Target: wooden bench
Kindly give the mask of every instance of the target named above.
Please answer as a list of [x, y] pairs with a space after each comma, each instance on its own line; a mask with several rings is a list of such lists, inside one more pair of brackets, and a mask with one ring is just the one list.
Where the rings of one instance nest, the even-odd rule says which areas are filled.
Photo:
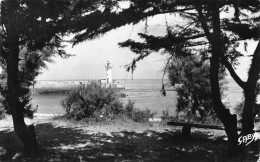
[[[191, 127], [199, 128], [210, 129], [224, 130], [226, 129], [222, 126], [207, 125], [203, 124], [199, 124], [185, 123], [175, 122], [171, 121], [173, 122], [168, 122], [167, 125], [176, 126], [182, 126], [182, 133], [184, 137], [188, 137], [191, 133]], [[239, 128], [236, 130], [241, 131], [242, 131], [242, 128]], [[255, 132], [260, 132], [260, 130], [255, 130]]]

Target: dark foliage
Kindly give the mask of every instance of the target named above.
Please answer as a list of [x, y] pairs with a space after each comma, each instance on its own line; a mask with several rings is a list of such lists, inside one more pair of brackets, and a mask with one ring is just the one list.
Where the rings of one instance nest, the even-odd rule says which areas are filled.
[[[31, 51], [42, 50], [45, 46], [54, 47], [59, 55], [66, 56], [66, 52], [62, 49], [61, 38], [69, 31], [75, 34], [73, 41], [74, 44], [87, 40], [97, 38], [109, 31], [118, 28], [127, 24], [135, 24], [149, 17], [160, 14], [169, 13], [174, 13], [186, 20], [184, 24], [178, 24], [170, 27], [166, 20], [167, 30], [166, 35], [159, 37], [150, 36], [147, 34], [142, 35], [145, 41], [141, 46], [132, 41], [127, 47], [134, 46], [135, 51], [143, 49], [128, 67], [129, 70], [135, 68], [135, 62], [141, 60], [153, 52], [158, 52], [158, 49], [165, 49], [164, 53], [169, 54], [167, 65], [174, 56], [187, 54], [186, 50], [192, 50], [194, 54], [200, 54], [202, 60], [206, 60], [210, 58], [211, 64], [210, 78], [211, 82], [212, 97], [214, 104], [215, 111], [227, 129], [227, 133], [231, 146], [237, 144], [236, 120], [236, 116], [231, 114], [222, 103], [219, 82], [219, 72], [220, 64], [224, 65], [238, 84], [245, 92], [245, 103], [243, 117], [243, 132], [251, 132], [254, 126], [252, 116], [252, 107], [255, 101], [255, 96], [256, 84], [259, 77], [260, 68], [259, 64], [260, 60], [259, 56], [260, 44], [253, 56], [252, 65], [249, 71], [248, 82], [243, 82], [234, 70], [233, 65], [237, 64], [237, 58], [242, 56], [236, 49], [237, 44], [250, 38], [259, 39], [258, 29], [260, 4], [259, 0], [243, 0], [239, 1], [229, 0], [181, 0], [169, 1], [147, 0], [131, 0], [127, 1], [123, 0], [113, 1], [91, 1], [79, 0], [73, 2], [69, 0], [46, 0], [42, 1], [38, 0], [32, 1], [15, 0], [11, 1], [5, 0], [1, 2], [1, 33], [1, 47], [0, 54], [6, 62], [8, 74], [8, 87], [7, 92], [8, 102], [8, 106], [13, 109], [13, 115], [18, 114], [18, 120], [14, 120], [15, 128], [22, 128], [15, 131], [21, 133], [23, 138], [30, 134], [23, 133], [27, 127], [21, 118], [23, 111], [19, 111], [28, 105], [29, 96], [29, 92], [25, 85], [18, 69], [20, 47], [27, 46]], [[221, 17], [220, 13], [228, 12], [233, 9], [233, 17]], [[169, 42], [166, 47], [157, 40], [167, 39]], [[26, 146], [31, 146], [29, 141], [25, 137], [23, 141]], [[120, 4], [122, 2], [128, 3], [128, 7], [122, 8]], [[19, 97], [24, 98], [20, 102]], [[154, 49], [155, 44], [159, 45]], [[182, 49], [186, 49], [184, 53]]]
[[130, 99], [126, 105], [125, 105], [123, 114], [127, 116], [129, 118], [136, 122], [140, 122], [144, 123], [149, 122], [147, 121], [151, 118], [155, 118], [153, 117], [157, 114], [153, 112], [147, 108], [144, 110], [140, 110], [137, 108], [135, 108], [134, 104], [136, 104], [132, 101]]
[[101, 87], [101, 85], [96, 83], [92, 83], [88, 85], [81, 85], [73, 90], [69, 93], [67, 98], [61, 101], [61, 104], [64, 108], [66, 112], [66, 116], [69, 118], [72, 118], [76, 120], [80, 120], [100, 122], [104, 122], [112, 120], [118, 118], [122, 118], [126, 117], [136, 122], [148, 122], [148, 119], [154, 117], [155, 113], [151, 113], [149, 109], [143, 110], [139, 110], [134, 107], [134, 102], [130, 101], [124, 106], [122, 102], [119, 99], [119, 94], [116, 89], [110, 88]]
[[[18, 95], [20, 98], [19, 109], [23, 109], [24, 115], [31, 118], [36, 110], [30, 103], [31, 97], [30, 87], [35, 85], [35, 78], [39, 75], [42, 68], [46, 68], [46, 62], [52, 62], [51, 57], [56, 54], [57, 54], [63, 57], [67, 57], [71, 55], [65, 53], [63, 49], [64, 45], [62, 43], [63, 41], [61, 37], [65, 35], [67, 30], [62, 22], [63, 22], [66, 14], [65, 10], [67, 11], [70, 5], [70, 1], [41, 1], [37, 0], [32, 2], [26, 1], [13, 1], [10, 3], [6, 1], [2, 1], [1, 6], [1, 26], [0, 30], [1, 38], [1, 48], [0, 53], [1, 67], [4, 67], [4, 74], [1, 74], [2, 83], [1, 84], [1, 94], [4, 98], [2, 104], [5, 108], [5, 112], [10, 113], [6, 99], [10, 92], [7, 87], [7, 63], [8, 55], [10, 55], [10, 47], [7, 40], [11, 37], [11, 35], [19, 38], [18, 44], [14, 44], [19, 48], [18, 72], [16, 74], [18, 89]], [[16, 10], [15, 19], [18, 19], [15, 23], [16, 29], [10, 35], [12, 26], [10, 24], [10, 15], [14, 10]]]
[[[238, 45], [244, 42], [245, 51], [247, 50], [247, 39], [259, 39], [259, 18], [260, 0], [243, 0], [239, 1], [227, 0], [180, 0], [170, 1], [144, 0], [140, 1], [132, 0], [127, 1], [112, 1], [113, 3], [107, 3], [96, 12], [87, 13], [79, 19], [81, 23], [78, 29], [73, 31], [76, 35], [74, 41], [76, 43], [99, 37], [109, 31], [128, 24], [135, 24], [140, 21], [147, 20], [146, 18], [161, 14], [173, 14], [182, 19], [184, 23], [171, 25], [170, 27], [165, 17], [166, 31], [163, 36], [154, 36], [148, 34], [147, 26], [145, 26], [145, 32], [139, 35], [145, 40], [141, 42], [130, 40], [120, 44], [123, 47], [128, 47], [138, 55], [126, 68], [133, 71], [136, 67], [136, 62], [143, 59], [153, 52], [161, 52], [164, 54], [168, 54], [166, 66], [163, 72], [166, 72], [168, 66], [172, 59], [177, 56], [187, 56], [186, 54], [200, 55], [202, 60], [210, 60], [210, 76], [212, 100], [214, 103], [214, 109], [218, 117], [225, 126], [230, 148], [229, 151], [230, 155], [235, 155], [239, 152], [237, 138], [238, 138], [237, 127], [237, 117], [230, 112], [223, 103], [221, 99], [221, 89], [219, 79], [219, 74], [221, 74], [221, 68], [226, 68], [237, 83], [245, 91], [245, 105], [243, 109], [243, 133], [252, 133], [254, 126], [252, 111], [256, 96], [255, 93], [260, 71], [260, 51], [260, 42], [258, 45], [254, 54], [247, 81], [245, 82], [238, 76], [234, 69], [238, 63], [237, 58], [243, 55], [237, 50]], [[95, 17], [99, 19], [98, 23], [88, 24], [86, 20]], [[125, 2], [129, 4], [128, 7], [120, 8], [119, 2]], [[226, 13], [233, 14], [233, 16], [222, 16]], [[165, 86], [162, 86], [163, 91]]]
[[[45, 60], [41, 57], [49, 56], [55, 53], [64, 57], [68, 56], [63, 49], [64, 45], [63, 44], [62, 36], [65, 36], [68, 30], [67, 26], [64, 24], [64, 20], [69, 10], [71, 4], [71, 0], [57, 0], [53, 1], [49, 0], [37, 0], [33, 1], [21, 0], [3, 0], [1, 3], [1, 22], [0, 35], [1, 39], [0, 54], [1, 66], [5, 67], [7, 76], [6, 85], [1, 88], [2, 94], [6, 101], [4, 105], [7, 110], [6, 112], [12, 114], [13, 122], [15, 131], [18, 137], [24, 145], [24, 150], [26, 153], [33, 154], [37, 152], [37, 140], [33, 125], [27, 127], [26, 123], [24, 121], [24, 116], [32, 117], [34, 110], [30, 102], [31, 99], [29, 86], [34, 84], [34, 78], [38, 75], [39, 71], [42, 66], [39, 60]], [[48, 54], [42, 54], [41, 51], [52, 52]]]
[[[185, 116], [190, 116], [192, 115], [203, 121], [208, 117], [216, 115], [214, 111], [214, 105], [211, 98], [210, 75], [210, 67], [208, 61], [203, 61], [197, 56], [187, 56], [185, 57], [179, 57], [172, 60], [168, 67], [168, 76], [171, 83], [176, 89], [178, 95], [177, 102], [177, 110], [176, 108], [177, 113], [183, 112]], [[225, 88], [224, 86], [225, 84], [224, 76], [225, 78], [225, 73], [224, 69], [218, 79], [221, 81], [222, 95]]]
[[5, 109], [5, 108], [1, 103], [0, 110], [0, 119], [3, 119], [4, 118], [6, 114]]

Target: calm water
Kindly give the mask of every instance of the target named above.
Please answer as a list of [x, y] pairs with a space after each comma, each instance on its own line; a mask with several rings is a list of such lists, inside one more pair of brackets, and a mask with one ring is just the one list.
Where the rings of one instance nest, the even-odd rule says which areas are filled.
[[[136, 91], [160, 91], [162, 85], [162, 81], [159, 79], [144, 80], [146, 79], [142, 80], [127, 80], [126, 83], [126, 89]], [[228, 78], [230, 79], [227, 79], [227, 86], [228, 88], [226, 92], [225, 91], [225, 96], [223, 97], [223, 101], [226, 102], [227, 102], [232, 106], [236, 105], [239, 101], [240, 103], [243, 97], [243, 92], [241, 88], [236, 84], [232, 78]], [[168, 83], [169, 81], [165, 80], [164, 83]]]
[[[138, 90], [151, 91], [160, 91], [160, 90], [162, 86], [162, 80], [160, 79], [137, 79], [135, 80], [125, 80], [125, 86], [126, 90], [136, 90], [140, 91]], [[164, 84], [169, 82], [166, 80], [164, 80]]]
[[65, 112], [63, 108], [60, 103], [60, 101], [64, 99], [67, 96], [61, 95], [33, 95], [32, 98], [32, 103], [34, 106], [38, 105], [38, 109], [37, 113], [50, 114], [64, 114]]
[[[158, 113], [161, 114], [162, 109], [169, 109], [175, 106], [176, 102], [174, 98], [166, 99], [168, 98], [162, 98], [159, 94], [161, 87], [161, 80], [159, 79], [137, 79], [135, 80], [124, 80], [125, 82], [125, 87], [127, 92], [132, 92], [136, 94], [138, 92], [145, 94], [147, 96], [141, 96], [134, 98], [136, 101], [143, 105], [146, 105], [154, 111], [160, 112]], [[60, 101], [66, 97], [67, 96], [59, 95], [33, 95], [33, 99], [32, 102], [34, 105], [38, 105], [38, 113], [46, 113], [61, 114], [66, 113], [60, 104]], [[234, 79], [228, 79], [228, 90], [225, 92], [226, 96], [222, 99], [226, 102], [229, 102], [229, 105], [233, 106], [242, 100], [243, 96], [242, 89], [232, 80]], [[165, 100], [164, 103], [165, 101], [168, 105], [163, 106], [159, 105], [161, 100]], [[175, 99], [176, 97], [176, 93], [171, 93], [171, 95], [175, 95]], [[154, 101], [150, 103], [145, 103], [150, 101]], [[168, 81], [164, 81], [165, 84]], [[154, 100], [158, 99], [158, 102]], [[151, 95], [152, 93], [152, 96], [148, 96]]]
[[[159, 106], [161, 109], [161, 102], [162, 102], [166, 103], [163, 109], [170, 109], [173, 107], [175, 107], [175, 103], [174, 99], [176, 95], [174, 95], [174, 97], [170, 98], [170, 96], [166, 97], [165, 98], [160, 95], [161, 84], [161, 80], [159, 79], [141, 79], [139, 80], [120, 80], [125, 82], [125, 85], [126, 91], [130, 93], [130, 97], [123, 99], [124, 103], [128, 101], [128, 99], [137, 101], [136, 102], [136, 106], [142, 109], [148, 108], [152, 110], [153, 112], [158, 111], [158, 115], [160, 115], [162, 111], [162, 110], [158, 109]], [[37, 113], [50, 114], [64, 114], [65, 112], [63, 108], [60, 103], [60, 101], [66, 97], [65, 95], [40, 95], [34, 94], [33, 97], [32, 101], [33, 105], [38, 105], [38, 109]], [[57, 84], [57, 81], [43, 81], [47, 84]], [[164, 81], [165, 84], [168, 81]]]

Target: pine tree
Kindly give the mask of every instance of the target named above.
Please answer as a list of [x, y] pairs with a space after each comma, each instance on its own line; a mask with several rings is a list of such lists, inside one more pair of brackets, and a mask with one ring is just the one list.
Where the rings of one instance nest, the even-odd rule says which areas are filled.
[[[173, 59], [170, 63], [167, 70], [169, 80], [171, 81], [172, 86], [176, 86], [176, 91], [178, 96], [177, 101], [177, 112], [183, 112], [188, 118], [193, 117], [201, 122], [205, 122], [206, 118], [215, 118], [216, 114], [214, 112], [214, 105], [211, 100], [210, 79], [210, 66], [208, 61], [203, 61], [197, 56], [188, 56], [186, 57], [181, 57]], [[220, 76], [222, 93], [222, 97], [225, 86], [225, 82], [224, 78], [226, 74], [224, 70]]]
[[[72, 23], [75, 26], [72, 31], [77, 35], [74, 38], [74, 44], [87, 40], [95, 39], [109, 31], [118, 28], [127, 24], [135, 24], [149, 17], [161, 14], [174, 14], [184, 18], [186, 23], [178, 24], [168, 27], [168, 31], [166, 35], [158, 37], [146, 34], [140, 34], [141, 37], [145, 39], [145, 42], [136, 42], [130, 39], [120, 45], [124, 47], [130, 47], [132, 51], [138, 54], [138, 57], [130, 64], [128, 69], [134, 69], [136, 62], [142, 60], [151, 53], [161, 50], [165, 50], [167, 54], [174, 55], [183, 55], [182, 49], [187, 48], [207, 59], [210, 61], [210, 77], [212, 100], [214, 104], [214, 110], [226, 129], [229, 143], [229, 155], [236, 154], [239, 152], [238, 142], [237, 119], [236, 115], [230, 113], [221, 100], [221, 93], [219, 77], [221, 66], [225, 67], [239, 86], [245, 91], [245, 103], [242, 123], [243, 129], [242, 134], [252, 133], [254, 128], [253, 109], [255, 102], [255, 92], [260, 70], [260, 43], [256, 48], [255, 52], [252, 56], [252, 63], [249, 72], [248, 80], [245, 82], [235, 73], [234, 66], [238, 63], [236, 58], [241, 57], [241, 53], [237, 51], [237, 46], [244, 41], [251, 39], [259, 40], [259, 29], [258, 25], [260, 4], [259, 0], [243, 0], [239, 1], [227, 0], [180, 0], [170, 1], [164, 0], [160, 1], [156, 0], [130, 0], [128, 1], [105, 1], [104, 6], [94, 12], [81, 12], [77, 20]], [[130, 7], [120, 8], [120, 2], [128, 2]], [[232, 17], [219, 16], [226, 13], [233, 13]], [[85, 20], [94, 20], [90, 22]]]
[[18, 137], [23, 143], [25, 151], [29, 153], [35, 153], [37, 150], [37, 143], [36, 136], [33, 125], [27, 127], [24, 121], [24, 115], [33, 115], [31, 114], [30, 93], [29, 86], [31, 86], [35, 78], [39, 73], [39, 69], [44, 66], [44, 60], [48, 60], [53, 54], [57, 54], [66, 57], [67, 55], [63, 49], [62, 41], [61, 37], [67, 33], [68, 29], [64, 23], [66, 15], [70, 11], [71, 3], [70, 1], [62, 0], [55, 0], [57, 1], [47, 0], [42, 1], [40, 0], [31, 1], [15, 0], [7, 0], [1, 2], [1, 48], [0, 52], [1, 56], [1, 63], [6, 67], [6, 86], [2, 92], [4, 95], [6, 102], [4, 102], [8, 112], [12, 114], [14, 129]]

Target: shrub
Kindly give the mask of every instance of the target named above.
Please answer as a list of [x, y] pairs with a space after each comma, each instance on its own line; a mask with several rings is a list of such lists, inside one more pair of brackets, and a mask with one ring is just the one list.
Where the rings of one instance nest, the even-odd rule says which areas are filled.
[[64, 107], [67, 114], [69, 118], [74, 118], [78, 120], [89, 118], [97, 118], [101, 116], [108, 117], [110, 117], [120, 112], [123, 107], [119, 102], [117, 94], [115, 89], [109, 88], [105, 88], [96, 83], [92, 83], [88, 85], [80, 85], [78, 88], [74, 89], [69, 93], [67, 98], [61, 101], [62, 106]]
[[187, 123], [200, 124], [211, 125], [215, 125], [219, 126], [222, 125], [221, 121], [215, 116], [207, 116], [201, 120], [202, 119], [197, 116], [192, 114], [188, 114], [190, 115], [179, 116], [181, 115], [171, 116], [164, 115], [160, 118], [162, 119], [162, 124], [166, 124], [170, 121], [178, 122], [183, 123]]
[[70, 93], [70, 91], [74, 88], [69, 87], [57, 88], [52, 87], [48, 87], [46, 88], [35, 88], [35, 93], [43, 95], [65, 95]]
[[170, 115], [168, 108], [167, 110], [163, 110], [161, 118], [164, 123], [166, 123], [172, 120], [173, 117], [171, 116]]
[[134, 106], [135, 102], [130, 100], [129, 100], [127, 104], [125, 105], [125, 109], [127, 113], [129, 113], [133, 111], [134, 110]]
[[195, 123], [199, 124], [216, 125], [220, 125], [222, 124], [218, 118], [214, 115], [207, 116], [202, 119], [196, 115], [190, 113], [188, 114], [182, 113], [182, 115], [178, 114], [175, 116], [170, 116], [169, 111], [170, 110], [163, 110], [163, 113], [161, 117], [162, 121], [162, 124], [166, 124], [170, 121], [172, 121], [184, 123]]
[[151, 113], [149, 109], [143, 110], [139, 110], [134, 107], [134, 102], [130, 101], [124, 106], [122, 102], [119, 99], [119, 94], [117, 90], [113, 88], [107, 88], [103, 87], [99, 84], [93, 82], [88, 85], [81, 85], [73, 90], [68, 94], [67, 98], [61, 101], [61, 104], [64, 108], [66, 112], [66, 116], [69, 118], [72, 118], [76, 120], [94, 121], [96, 122], [113, 120], [113, 119], [121, 117], [122, 118], [126, 117], [131, 119], [136, 122], [148, 122], [148, 119], [154, 117], [155, 113]]
[[0, 97], [0, 119], [3, 119], [6, 115], [6, 109], [4, 105], [4, 100], [5, 102], [4, 98]]
[[157, 114], [155, 112], [151, 112], [150, 110], [146, 108], [145, 110], [139, 110], [139, 109], [134, 107], [134, 103], [135, 104], [133, 101], [129, 100], [127, 104], [125, 105], [125, 109], [127, 117], [131, 119], [136, 122], [139, 122], [144, 123], [148, 122], [149, 118], [155, 118], [153, 117]]
[[[168, 77], [172, 85], [176, 87], [177, 96], [177, 103], [176, 108], [177, 114], [181, 112], [193, 118], [195, 116], [200, 117], [201, 121], [205, 120], [208, 116], [215, 116], [214, 108], [213, 110], [214, 105], [211, 98], [210, 74], [210, 64], [206, 61], [203, 62], [200, 57], [193, 55], [195, 56], [176, 57], [174, 61], [169, 65], [168, 70]], [[225, 70], [221, 69], [219, 77], [220, 82], [221, 94], [223, 97], [223, 92], [226, 88], [226, 82], [224, 79], [226, 75]], [[176, 86], [175, 85], [180, 85]]]
[[3, 119], [5, 116], [6, 115], [5, 110], [3, 106], [0, 106], [0, 119]]

